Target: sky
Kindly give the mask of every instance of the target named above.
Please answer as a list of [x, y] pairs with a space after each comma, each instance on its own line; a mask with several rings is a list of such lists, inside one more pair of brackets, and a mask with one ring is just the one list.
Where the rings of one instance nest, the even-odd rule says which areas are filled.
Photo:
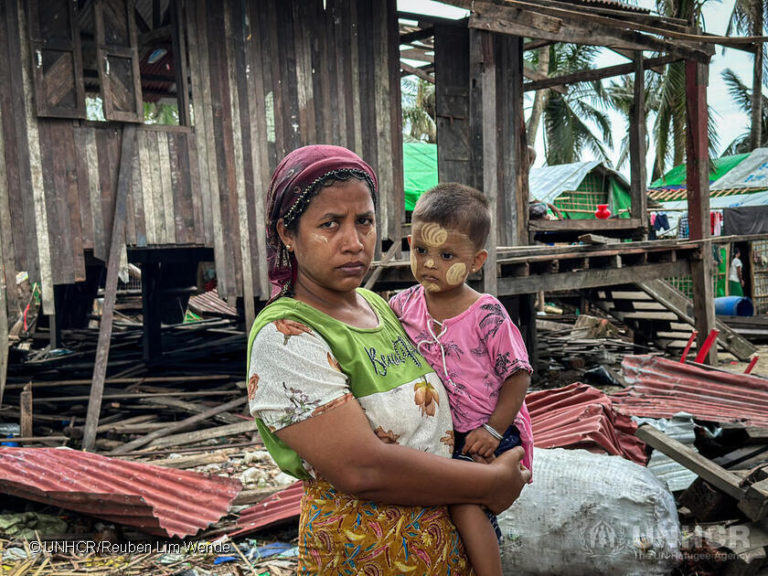
[[[728, 49], [724, 52], [722, 47], [718, 46], [710, 64], [709, 87], [707, 94], [708, 102], [717, 123], [719, 135], [718, 154], [734, 139], [745, 132], [749, 125], [749, 117], [736, 106], [729, 95], [721, 74], [724, 69], [731, 68], [747, 85], [751, 86], [753, 56], [740, 50]], [[705, 31], [711, 34], [724, 35], [735, 0], [705, 0], [703, 10]], [[458, 8], [430, 0], [398, 0], [398, 9], [402, 11], [423, 13], [452, 18], [462, 18], [467, 12]], [[612, 162], [616, 160], [621, 137], [627, 130], [626, 122], [619, 114], [609, 113], [614, 131], [615, 149], [611, 155]], [[599, 68], [629, 61], [605, 49], [604, 53], [597, 61]], [[544, 164], [543, 142], [540, 129], [539, 137], [536, 144], [537, 152], [536, 167]], [[654, 10], [655, 0], [638, 0], [637, 5]], [[647, 171], [650, 175], [653, 156], [653, 143], [650, 144]], [[628, 165], [619, 170], [628, 177]], [[648, 130], [652, 130], [652, 117], [648, 122]], [[593, 158], [585, 153], [582, 159], [589, 160]], [[529, 110], [530, 102], [526, 102], [526, 116]]]

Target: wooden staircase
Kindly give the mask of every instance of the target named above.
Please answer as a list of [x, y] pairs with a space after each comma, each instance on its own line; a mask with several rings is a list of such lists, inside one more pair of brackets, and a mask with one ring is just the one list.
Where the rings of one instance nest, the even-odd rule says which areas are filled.
[[[663, 280], [658, 279], [639, 283], [594, 289], [592, 301], [595, 306], [626, 325], [635, 332], [635, 343], [647, 345], [651, 343], [672, 355], [681, 354], [689, 339], [694, 327], [693, 303], [687, 296]], [[745, 362], [757, 350], [752, 344], [721, 321], [716, 320], [716, 327], [720, 332], [718, 339], [719, 349], [724, 349]]]

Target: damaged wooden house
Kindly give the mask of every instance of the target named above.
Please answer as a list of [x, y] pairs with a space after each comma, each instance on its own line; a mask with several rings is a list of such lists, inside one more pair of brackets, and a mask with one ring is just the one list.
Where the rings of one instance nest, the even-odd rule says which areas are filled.
[[[246, 327], [268, 297], [262, 209], [271, 171], [284, 153], [308, 143], [329, 142], [354, 149], [378, 172], [382, 193], [378, 217], [380, 259], [367, 284], [384, 290], [411, 281], [403, 252], [404, 212], [400, 77], [411, 72], [436, 84], [439, 179], [464, 182], [486, 191], [499, 224], [492, 229], [486, 273], [472, 281], [503, 299], [535, 354], [534, 294], [541, 290], [584, 289], [642, 282], [651, 286], [661, 278], [691, 273], [695, 287], [693, 302], [661, 297], [706, 337], [716, 326], [709, 279], [706, 105], [707, 66], [715, 44], [749, 44], [752, 40], [707, 36], [683, 20], [660, 17], [617, 1], [450, 1], [467, 14], [455, 20], [398, 12], [395, 0], [258, 1], [254, 2], [183, 0], [11, 0], [0, 4], [0, 248], [5, 290], [0, 291], [0, 403], [5, 375], [9, 328], [25, 309], [15, 289], [17, 272], [25, 272], [41, 289], [42, 313], [49, 319], [51, 346], [57, 348], [63, 329], [82, 325], [99, 284], [104, 284], [103, 311], [91, 387], [84, 447], [92, 447], [101, 407], [119, 267], [128, 262], [140, 268], [143, 315], [143, 358], [148, 364], [163, 357], [161, 325], [179, 295], [189, 294], [201, 262], [212, 262], [219, 295], [237, 304]], [[528, 221], [528, 164], [522, 105], [525, 91], [632, 73], [635, 90], [630, 136], [632, 163], [628, 217], [605, 220]], [[647, 216], [643, 90], [645, 70], [683, 61], [688, 85], [688, 203], [691, 233], [689, 241], [646, 242]], [[530, 71], [523, 63], [523, 52], [561, 41], [605, 46], [627, 58], [626, 64], [554, 78]], [[634, 241], [543, 247], [540, 241], [574, 240], [586, 234]], [[752, 351], [734, 335], [721, 340], [741, 357]], [[424, 67], [401, 64], [401, 50], [423, 55]]]

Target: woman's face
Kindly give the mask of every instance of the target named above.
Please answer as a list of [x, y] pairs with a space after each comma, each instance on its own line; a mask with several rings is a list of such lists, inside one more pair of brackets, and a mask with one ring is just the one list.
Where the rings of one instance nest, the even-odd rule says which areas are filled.
[[350, 292], [360, 285], [372, 261], [377, 237], [375, 219], [375, 210], [370, 190], [364, 182], [355, 179], [344, 182], [339, 182], [321, 189], [301, 215], [296, 230], [286, 230], [280, 221], [278, 230], [284, 243], [292, 247], [298, 266], [296, 290], [305, 289], [338, 292]]

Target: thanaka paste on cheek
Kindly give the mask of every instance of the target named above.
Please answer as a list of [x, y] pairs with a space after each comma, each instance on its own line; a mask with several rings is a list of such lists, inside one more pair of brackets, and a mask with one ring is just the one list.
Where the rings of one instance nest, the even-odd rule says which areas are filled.
[[454, 286], [460, 284], [465, 280], [466, 276], [466, 265], [463, 263], [456, 263], [450, 267], [446, 273], [446, 282], [450, 285]]
[[320, 243], [327, 244], [328, 242], [328, 238], [320, 234], [314, 233], [311, 235], [313, 240]]
[[412, 274], [416, 279], [417, 277], [417, 273], [418, 267], [415, 252], [412, 250], [410, 253], [410, 266]]

